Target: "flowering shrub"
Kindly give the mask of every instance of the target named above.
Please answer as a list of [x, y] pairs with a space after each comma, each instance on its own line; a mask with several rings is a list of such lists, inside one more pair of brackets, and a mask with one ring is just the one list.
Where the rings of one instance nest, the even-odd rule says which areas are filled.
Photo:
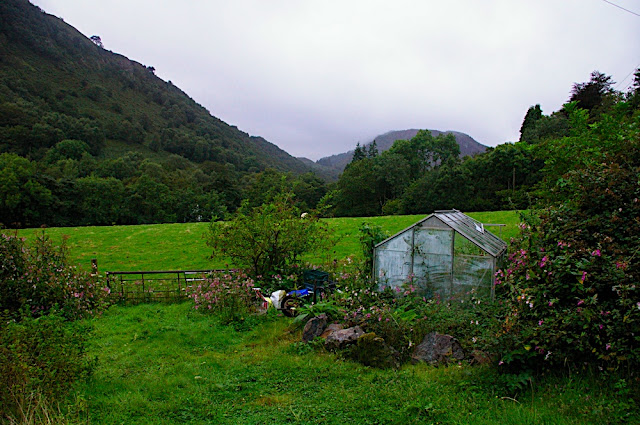
[[221, 318], [223, 322], [228, 323], [244, 319], [246, 315], [255, 311], [257, 304], [257, 297], [253, 290], [254, 285], [254, 281], [243, 272], [234, 272], [236, 273], [218, 274], [212, 275], [190, 290], [189, 297], [194, 301], [194, 309], [207, 312], [208, 311], [216, 314]]
[[522, 237], [513, 244], [516, 248], [510, 257], [508, 266], [497, 274], [497, 283], [510, 308], [504, 324], [504, 345], [503, 362], [515, 368], [545, 365], [586, 362], [611, 367], [623, 364], [636, 365], [640, 362], [640, 275], [640, 186], [638, 182], [640, 158], [639, 140], [627, 143], [625, 152], [607, 158], [602, 162], [568, 173], [556, 189], [567, 202], [555, 202], [540, 211], [536, 219], [529, 219], [523, 227]]
[[27, 246], [23, 239], [3, 233], [0, 237], [0, 311], [4, 311], [14, 318], [19, 318], [24, 315], [36, 317], [48, 314], [54, 307], [67, 319], [76, 319], [99, 312], [105, 307], [108, 289], [102, 285], [100, 279], [67, 264], [65, 246], [54, 247], [48, 236], [44, 233], [36, 239], [32, 246]]

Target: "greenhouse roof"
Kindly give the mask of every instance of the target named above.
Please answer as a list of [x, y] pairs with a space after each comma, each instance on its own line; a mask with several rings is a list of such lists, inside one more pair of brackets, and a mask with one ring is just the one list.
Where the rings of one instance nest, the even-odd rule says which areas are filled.
[[438, 210], [404, 230], [376, 245], [377, 246], [381, 245], [389, 240], [406, 231], [421, 224], [434, 216], [449, 227], [462, 235], [481, 249], [494, 257], [499, 257], [507, 250], [507, 243], [486, 229], [482, 223], [457, 210]]

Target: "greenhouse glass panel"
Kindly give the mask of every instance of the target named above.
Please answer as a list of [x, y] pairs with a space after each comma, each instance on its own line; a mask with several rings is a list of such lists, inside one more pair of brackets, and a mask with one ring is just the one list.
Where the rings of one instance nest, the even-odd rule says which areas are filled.
[[494, 258], [487, 256], [480, 256], [458, 255], [454, 258], [453, 277], [453, 288], [454, 286], [453, 296], [462, 295], [474, 295], [484, 297], [491, 295], [491, 290], [493, 283], [493, 278]]
[[454, 234], [453, 230], [432, 228], [415, 228], [414, 241], [414, 250], [413, 272], [415, 280], [428, 291], [430, 290], [441, 295], [448, 295], [451, 289], [452, 279], [453, 249], [452, 251]]
[[411, 272], [411, 230], [396, 237], [377, 247], [375, 251], [375, 275], [379, 283], [380, 288], [388, 287], [395, 288], [401, 286]]

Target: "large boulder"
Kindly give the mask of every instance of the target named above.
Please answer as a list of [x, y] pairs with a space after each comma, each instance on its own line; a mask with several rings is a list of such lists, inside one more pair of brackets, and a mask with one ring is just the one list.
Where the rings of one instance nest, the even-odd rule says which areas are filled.
[[323, 332], [327, 325], [327, 317], [324, 313], [312, 318], [306, 323], [302, 333], [302, 342], [308, 343], [316, 337], [320, 336]]
[[349, 345], [354, 344], [360, 336], [364, 334], [364, 332], [360, 326], [355, 326], [345, 329], [337, 330], [331, 333], [326, 339], [325, 343], [325, 347], [330, 350], [336, 350], [344, 348]]
[[367, 366], [382, 368], [399, 368], [401, 364], [400, 360], [400, 356], [397, 350], [387, 344], [384, 339], [378, 336], [374, 333], [366, 333], [358, 338], [356, 345], [352, 354], [355, 360]]
[[433, 365], [444, 364], [451, 362], [455, 362], [463, 360], [465, 356], [464, 352], [459, 342], [453, 336], [439, 334], [435, 331], [425, 336], [423, 340], [416, 348], [411, 357], [413, 363], [425, 362]]
[[336, 323], [333, 323], [328, 325], [320, 336], [321, 338], [325, 339], [334, 332], [338, 330], [342, 330], [344, 329], [344, 325]]

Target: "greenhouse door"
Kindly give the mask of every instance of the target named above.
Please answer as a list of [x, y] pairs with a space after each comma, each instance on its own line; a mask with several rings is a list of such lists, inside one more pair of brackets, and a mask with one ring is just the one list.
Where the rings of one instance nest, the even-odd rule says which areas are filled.
[[389, 287], [393, 289], [400, 287], [406, 280], [411, 271], [411, 232], [407, 231], [377, 247], [374, 254], [375, 274], [380, 290]]
[[452, 284], [453, 266], [453, 245], [454, 231], [450, 229], [432, 228], [416, 228], [414, 234], [413, 267], [413, 272], [416, 280], [423, 282], [436, 293], [445, 296], [450, 294]]

